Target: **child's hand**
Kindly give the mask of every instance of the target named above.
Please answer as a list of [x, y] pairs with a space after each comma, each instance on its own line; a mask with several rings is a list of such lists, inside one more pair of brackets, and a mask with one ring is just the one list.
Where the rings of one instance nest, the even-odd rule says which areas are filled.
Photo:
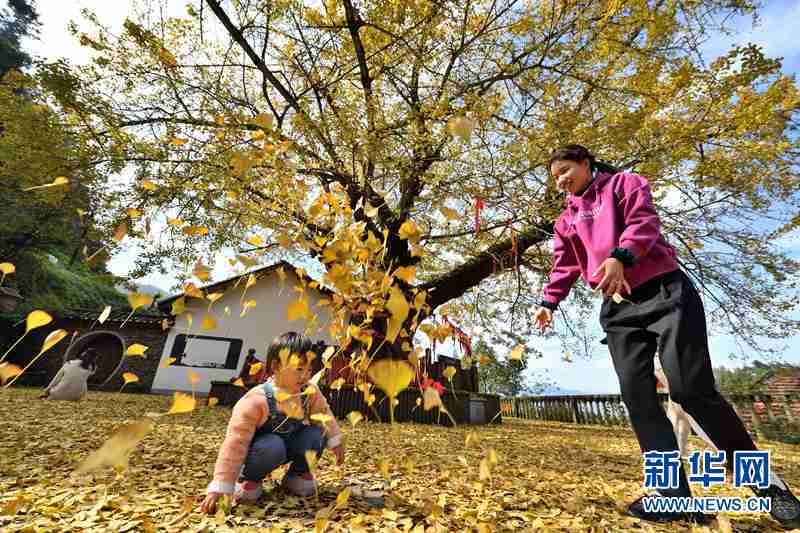
[[591, 277], [595, 278], [603, 272], [603, 277], [595, 289], [595, 292], [602, 291], [608, 297], [616, 293], [624, 294], [628, 294], [632, 291], [624, 276], [624, 266], [621, 261], [615, 258], [608, 258], [599, 267]]
[[201, 511], [207, 514], [211, 514], [216, 512], [218, 500], [222, 497], [222, 494], [217, 492], [209, 492], [204, 500], [201, 505]]
[[331, 449], [335, 456], [337, 461], [337, 465], [340, 466], [344, 464], [345, 460], [345, 453], [343, 445], [339, 445]]
[[539, 307], [535, 313], [534, 318], [536, 322], [540, 332], [543, 334], [546, 328], [552, 324], [553, 316], [551, 310], [545, 307]]

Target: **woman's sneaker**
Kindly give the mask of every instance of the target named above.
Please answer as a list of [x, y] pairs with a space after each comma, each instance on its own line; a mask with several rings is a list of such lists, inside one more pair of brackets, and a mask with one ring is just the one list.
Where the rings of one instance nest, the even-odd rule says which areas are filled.
[[751, 488], [756, 495], [760, 497], [769, 497], [771, 501], [770, 515], [785, 528], [790, 529], [800, 528], [800, 501], [792, 493], [788, 488], [782, 488], [772, 483], [767, 489]]
[[306, 497], [315, 494], [316, 490], [316, 482], [313, 476], [310, 472], [300, 474], [288, 472], [283, 480], [282, 485], [286, 490], [297, 496]]
[[234, 500], [238, 502], [249, 503], [255, 502], [263, 493], [262, 483], [254, 481], [241, 481], [236, 483], [234, 491]]

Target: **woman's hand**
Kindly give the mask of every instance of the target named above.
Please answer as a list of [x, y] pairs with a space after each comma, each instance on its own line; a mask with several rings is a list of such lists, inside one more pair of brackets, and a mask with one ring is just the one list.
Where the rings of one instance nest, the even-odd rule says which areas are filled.
[[201, 512], [208, 514], [212, 514], [216, 512], [218, 500], [222, 497], [222, 494], [217, 492], [209, 492], [204, 500], [201, 505]]
[[553, 316], [552, 310], [545, 307], [539, 307], [535, 313], [534, 318], [536, 322], [540, 332], [543, 334], [547, 327], [548, 327], [552, 324]]
[[624, 266], [622, 262], [614, 258], [608, 258], [599, 267], [591, 277], [595, 278], [603, 272], [603, 277], [595, 289], [595, 292], [602, 291], [605, 296], [609, 297], [616, 293], [624, 294], [628, 294], [632, 291], [624, 276]]
[[343, 445], [339, 445], [331, 449], [335, 456], [337, 461], [337, 465], [340, 466], [344, 464], [345, 460], [345, 453]]

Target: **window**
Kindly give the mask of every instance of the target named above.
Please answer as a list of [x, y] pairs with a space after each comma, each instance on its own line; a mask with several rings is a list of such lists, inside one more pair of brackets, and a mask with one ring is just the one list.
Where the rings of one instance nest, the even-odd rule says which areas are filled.
[[243, 341], [239, 339], [198, 335], [191, 335], [181, 334], [176, 336], [170, 355], [176, 359], [173, 366], [190, 366], [194, 367], [228, 369], [236, 370], [242, 349]]

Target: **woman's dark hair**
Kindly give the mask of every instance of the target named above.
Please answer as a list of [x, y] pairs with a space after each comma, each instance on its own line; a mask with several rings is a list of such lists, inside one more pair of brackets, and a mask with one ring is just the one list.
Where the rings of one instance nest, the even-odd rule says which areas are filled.
[[95, 350], [91, 348], [87, 348], [77, 357], [81, 361], [80, 366], [87, 369], [95, 370], [97, 366], [96, 362], [99, 355]]
[[274, 362], [280, 361], [280, 352], [287, 348], [290, 354], [297, 354], [300, 358], [305, 362], [308, 352], [312, 352], [316, 355], [311, 364], [311, 370], [312, 374], [317, 372], [322, 368], [321, 353], [319, 349], [320, 344], [315, 344], [307, 337], [301, 334], [294, 332], [287, 332], [275, 338], [267, 349], [266, 364], [269, 373], [271, 372]]
[[554, 161], [571, 161], [580, 162], [588, 159], [592, 171], [596, 170], [600, 172], [615, 174], [619, 172], [619, 169], [605, 162], [597, 161], [594, 155], [584, 146], [576, 144], [569, 144], [559, 148], [552, 153], [548, 162], [548, 170], [552, 165]]

